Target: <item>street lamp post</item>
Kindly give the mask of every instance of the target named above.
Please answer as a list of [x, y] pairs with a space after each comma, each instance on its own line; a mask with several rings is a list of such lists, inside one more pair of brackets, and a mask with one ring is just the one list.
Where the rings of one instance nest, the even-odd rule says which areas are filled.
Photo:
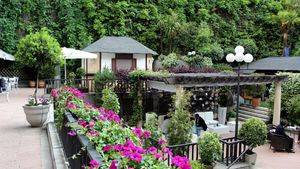
[[250, 54], [249, 53], [244, 55], [244, 47], [240, 46], [236, 46], [235, 51], [235, 55], [231, 53], [229, 53], [226, 57], [226, 61], [230, 63], [234, 62], [235, 60], [238, 64], [238, 69], [237, 74], [238, 74], [237, 91], [237, 96], [236, 103], [237, 101], [236, 110], [236, 116], [235, 133], [235, 139], [237, 139], [238, 133], [238, 121], [239, 107], [239, 103], [240, 85], [240, 62], [244, 62], [243, 61], [247, 63], [251, 63], [253, 60], [253, 56]]

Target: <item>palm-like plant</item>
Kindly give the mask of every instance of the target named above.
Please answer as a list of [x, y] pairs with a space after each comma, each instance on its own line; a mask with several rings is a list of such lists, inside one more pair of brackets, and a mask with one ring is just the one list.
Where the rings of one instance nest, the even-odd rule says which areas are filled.
[[300, 24], [300, 1], [298, 0], [284, 0], [283, 3], [283, 9], [273, 16], [273, 20], [280, 23], [280, 26], [283, 37], [283, 48], [287, 47], [288, 45], [288, 36], [289, 32], [295, 25]]

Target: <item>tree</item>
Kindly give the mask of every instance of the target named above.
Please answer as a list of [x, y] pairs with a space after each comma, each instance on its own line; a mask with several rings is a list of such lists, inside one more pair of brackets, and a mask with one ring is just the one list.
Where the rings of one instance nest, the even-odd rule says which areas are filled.
[[300, 23], [300, 2], [297, 0], [284, 0], [283, 3], [283, 9], [279, 11], [276, 15], [273, 16], [274, 20], [280, 23], [280, 28], [282, 33], [283, 39], [283, 53], [282, 53], [284, 56], [284, 48], [289, 46], [288, 41], [288, 39], [289, 33], [294, 26]]
[[[36, 71], [36, 77], [37, 85], [40, 76], [49, 77], [53, 77], [55, 74], [55, 67], [63, 63], [63, 59], [61, 53], [61, 49], [59, 44], [55, 38], [51, 36], [46, 28], [42, 28], [39, 32], [34, 33], [28, 35], [21, 39], [17, 47], [17, 51], [15, 55], [17, 61], [27, 66]], [[34, 93], [35, 99], [35, 103], [37, 103], [37, 92], [38, 84]]]

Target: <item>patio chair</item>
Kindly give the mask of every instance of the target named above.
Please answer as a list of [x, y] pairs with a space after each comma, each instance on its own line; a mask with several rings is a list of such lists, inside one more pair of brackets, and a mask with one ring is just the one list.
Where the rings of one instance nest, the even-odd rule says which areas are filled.
[[6, 79], [2, 77], [1, 79], [0, 77], [0, 95], [6, 95], [6, 100], [9, 101], [9, 91], [6, 81]]
[[213, 119], [213, 112], [211, 111], [207, 111], [209, 112], [197, 112], [194, 114], [199, 114], [200, 117], [205, 121], [206, 125], [214, 125], [218, 124], [218, 121]]
[[292, 151], [293, 147], [293, 142], [295, 141], [291, 138], [286, 136], [276, 134], [272, 132], [270, 134], [270, 148], [274, 147], [273, 148], [274, 152], [277, 151]]

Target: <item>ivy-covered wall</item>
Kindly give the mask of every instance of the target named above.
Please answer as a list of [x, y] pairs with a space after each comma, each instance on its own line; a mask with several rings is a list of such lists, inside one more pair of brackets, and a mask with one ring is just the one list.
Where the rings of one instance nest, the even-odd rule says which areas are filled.
[[[52, 30], [53, 35], [57, 38], [61, 46], [81, 48], [105, 35], [130, 36], [136, 39], [160, 53], [167, 54], [171, 52], [175, 52], [185, 54], [189, 51], [194, 50], [208, 57], [224, 56], [229, 51], [238, 44], [246, 46], [246, 50], [250, 52], [257, 58], [269, 56], [277, 56], [282, 54], [283, 45], [281, 24], [279, 20], [274, 19], [278, 12], [284, 10], [292, 8], [279, 0], [177, 0], [38, 0], [0, 0], [0, 48], [10, 53], [15, 53], [16, 46], [20, 37], [44, 27]], [[291, 46], [292, 54], [296, 54], [300, 53], [295, 47], [300, 45], [299, 30], [299, 24], [294, 23], [288, 27], [288, 42]]]

